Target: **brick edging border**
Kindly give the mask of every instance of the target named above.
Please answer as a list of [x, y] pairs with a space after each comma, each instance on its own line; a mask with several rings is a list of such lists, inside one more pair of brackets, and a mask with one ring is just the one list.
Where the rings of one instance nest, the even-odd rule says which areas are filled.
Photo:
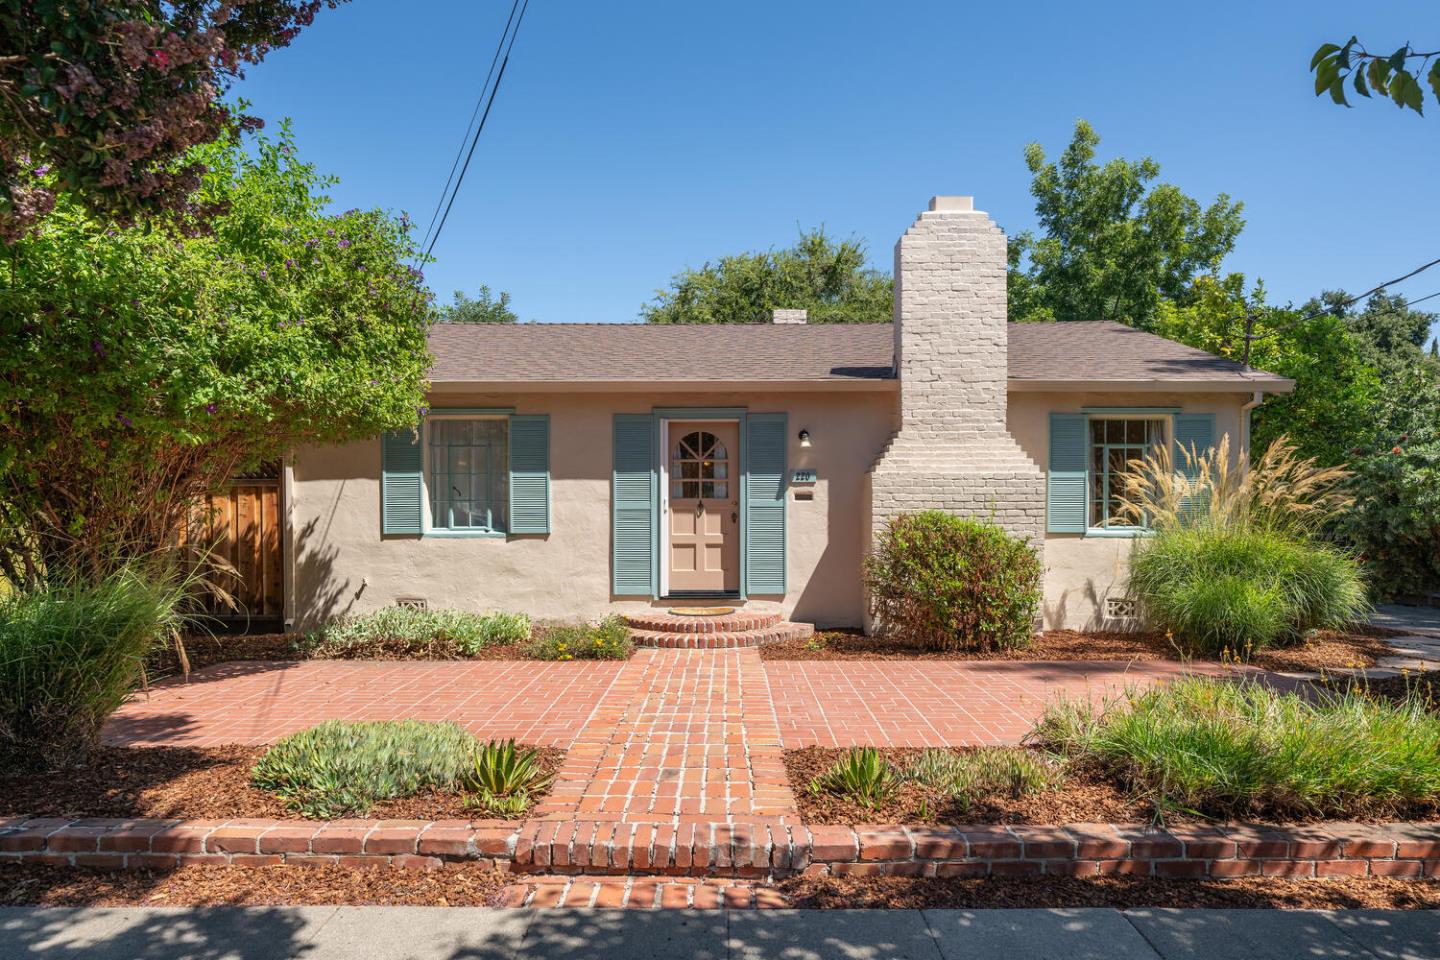
[[160, 869], [189, 864], [270, 865], [385, 865], [413, 869], [436, 869], [467, 862], [513, 873], [742, 877], [760, 879], [797, 873], [947, 877], [1135, 875], [1178, 878], [1287, 877], [1440, 877], [1440, 823], [1329, 823], [1283, 827], [1264, 825], [1178, 825], [1165, 829], [1133, 824], [1095, 824], [934, 827], [898, 825], [812, 826], [779, 822], [648, 824], [566, 820], [488, 821], [343, 820], [327, 822], [249, 819], [195, 820], [0, 818], [0, 863], [41, 863], [119, 869]]

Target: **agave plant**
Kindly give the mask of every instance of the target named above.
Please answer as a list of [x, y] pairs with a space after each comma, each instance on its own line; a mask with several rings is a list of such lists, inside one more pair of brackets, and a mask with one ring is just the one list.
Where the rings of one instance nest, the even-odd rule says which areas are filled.
[[809, 787], [813, 793], [828, 792], [851, 798], [864, 805], [872, 808], [891, 793], [895, 785], [894, 771], [875, 747], [859, 747], [847, 751], [829, 770], [813, 779]]
[[519, 749], [515, 740], [485, 742], [474, 751], [471, 771], [467, 772], [464, 783], [466, 789], [479, 795], [491, 807], [510, 798], [529, 795], [546, 788], [553, 778], [541, 768], [539, 750]]

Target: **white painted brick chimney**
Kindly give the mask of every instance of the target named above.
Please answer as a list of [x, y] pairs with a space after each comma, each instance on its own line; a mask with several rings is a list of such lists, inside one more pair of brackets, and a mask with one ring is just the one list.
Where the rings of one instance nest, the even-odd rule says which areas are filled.
[[772, 311], [772, 324], [806, 324], [808, 320], [808, 309], [783, 309], [777, 308]]
[[1006, 425], [1007, 394], [1006, 237], [985, 213], [974, 210], [972, 197], [935, 197], [896, 244], [894, 333], [897, 370], [900, 382], [900, 427], [869, 473], [870, 535], [898, 513], [937, 509], [994, 520], [1013, 533], [1030, 538], [1037, 549], [1043, 549], [1045, 494], [1043, 474], [1008, 432]]

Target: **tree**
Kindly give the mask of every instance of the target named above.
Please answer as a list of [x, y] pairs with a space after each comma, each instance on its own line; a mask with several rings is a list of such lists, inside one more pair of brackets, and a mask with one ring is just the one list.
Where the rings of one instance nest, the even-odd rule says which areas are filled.
[[1094, 160], [1100, 137], [1084, 119], [1076, 122], [1073, 139], [1056, 164], [1048, 161], [1039, 143], [1027, 145], [1024, 159], [1032, 175], [1031, 189], [1043, 235], [1023, 232], [1010, 242], [1009, 309], [1011, 319], [1023, 321], [1113, 320], [1150, 330], [1162, 301], [1189, 303], [1191, 282], [1198, 274], [1215, 272], [1243, 229], [1242, 205], [1223, 194], [1205, 208], [1174, 185], [1156, 181], [1161, 167], [1150, 157], [1134, 163], [1117, 158], [1101, 166]]
[[206, 168], [196, 200], [226, 207], [206, 236], [183, 239], [139, 226], [123, 228], [95, 217], [77, 199], [62, 195], [50, 217], [9, 249], [8, 264], [0, 264], [0, 571], [12, 584], [33, 585], [54, 572], [77, 568], [93, 576], [129, 556], [160, 550], [173, 536], [201, 496], [239, 471], [308, 443], [340, 443], [417, 423], [429, 361], [425, 334], [433, 311], [419, 271], [405, 264], [413, 255], [409, 221], [375, 210], [326, 215], [328, 180], [297, 159], [287, 126], [276, 140], [198, 147], [184, 158]]
[[810, 323], [889, 322], [893, 313], [893, 280], [888, 274], [866, 267], [866, 246], [856, 240], [833, 241], [822, 228], [802, 232], [795, 246], [780, 251], [752, 252], [729, 257], [674, 275], [668, 290], [658, 290], [654, 301], [641, 307], [640, 316], [649, 323], [768, 323], [775, 308], [808, 309]]
[[[259, 62], [272, 48], [287, 46], [323, 5], [321, 0], [104, 0], [0, 0], [0, 34], [6, 38], [0, 61], [0, 239], [12, 243], [54, 208], [57, 194], [71, 194], [94, 214], [126, 224], [138, 217], [167, 213], [191, 230], [203, 226], [204, 209], [195, 209], [192, 196], [203, 172], [202, 162], [188, 149], [260, 125], [258, 121], [219, 102], [229, 84], [243, 75], [243, 65]], [[340, 0], [322, 0], [334, 8]]]
[[1440, 50], [1418, 51], [1408, 42], [1390, 54], [1372, 54], [1355, 35], [1343, 44], [1325, 42], [1313, 53], [1310, 68], [1314, 75], [1314, 91], [1316, 96], [1328, 93], [1334, 103], [1349, 106], [1347, 85], [1357, 94], [1370, 99], [1373, 93], [1390, 98], [1399, 109], [1408, 108], [1423, 116], [1424, 93], [1421, 78], [1427, 83], [1436, 99], [1440, 101]]
[[[1359, 312], [1347, 311], [1343, 314], [1366, 348], [1372, 360], [1383, 374], [1412, 365], [1424, 356], [1424, 347], [1432, 326], [1437, 320], [1436, 314], [1412, 309], [1403, 295], [1393, 295], [1382, 292], [1372, 296]], [[1342, 291], [1331, 295], [1342, 301], [1350, 299]]]
[[439, 308], [439, 318], [441, 322], [452, 323], [517, 323], [519, 318], [510, 308], [510, 294], [504, 291], [500, 292], [498, 298], [493, 298], [489, 286], [481, 284], [478, 289], [477, 298], [471, 299], [463, 291], [455, 290], [452, 304]]

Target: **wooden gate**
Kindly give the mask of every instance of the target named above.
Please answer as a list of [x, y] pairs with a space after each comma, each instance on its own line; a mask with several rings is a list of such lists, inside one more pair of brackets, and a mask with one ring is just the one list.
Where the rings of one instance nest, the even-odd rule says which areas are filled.
[[216, 559], [232, 569], [213, 571], [210, 576], [219, 588], [231, 596], [236, 604], [233, 608], [213, 596], [208, 603], [211, 614], [225, 620], [280, 620], [283, 616], [283, 586], [284, 582], [280, 479], [278, 467], [269, 467], [255, 474], [235, 478], [225, 490], [206, 498], [190, 534], [192, 541], [210, 547]]

